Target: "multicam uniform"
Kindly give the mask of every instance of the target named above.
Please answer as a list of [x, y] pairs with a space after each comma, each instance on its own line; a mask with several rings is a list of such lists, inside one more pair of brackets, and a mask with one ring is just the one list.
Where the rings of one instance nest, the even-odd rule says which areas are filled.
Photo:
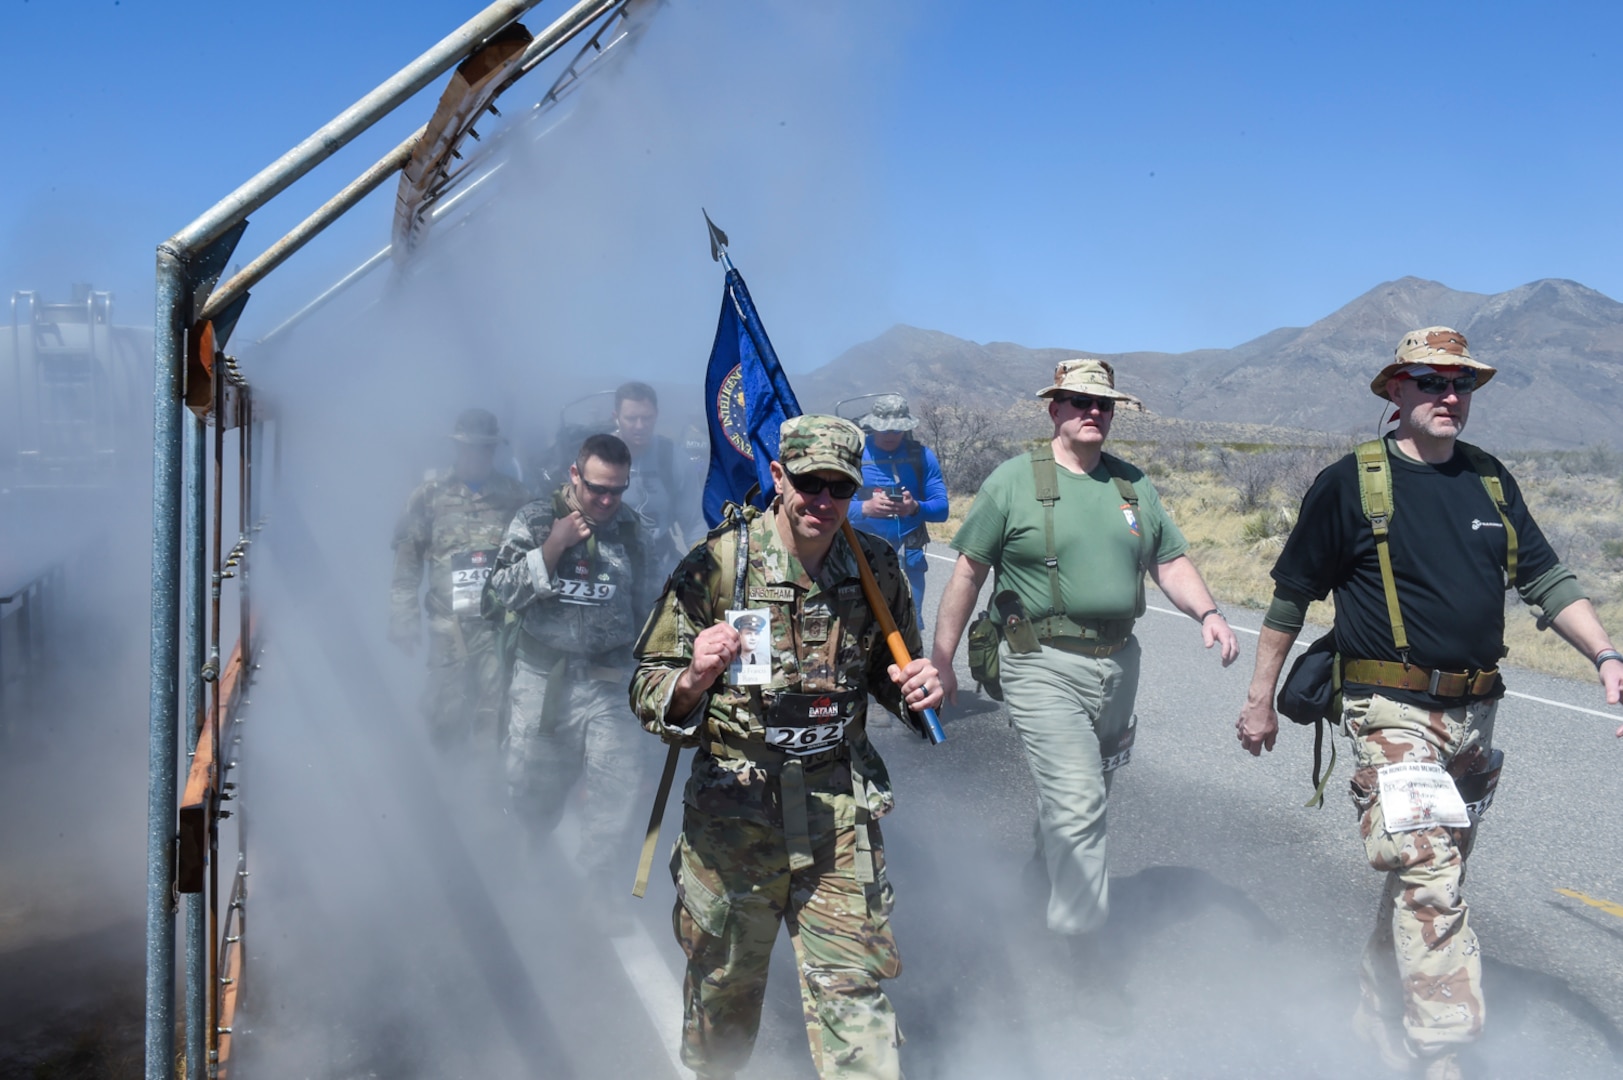
[[[692, 660], [694, 638], [734, 606], [739, 529], [731, 517], [680, 563], [637, 645], [638, 666], [631, 685], [632, 706], [647, 730], [698, 749], [684, 795], [684, 823], [671, 866], [679, 897], [673, 916], [676, 935], [687, 956], [683, 1060], [702, 1077], [729, 1077], [748, 1060], [757, 1033], [771, 951], [780, 921], [786, 921], [799, 965], [809, 1042], [821, 1077], [898, 1078], [898, 1024], [879, 982], [900, 974], [900, 959], [889, 923], [892, 901], [877, 820], [894, 806], [887, 771], [865, 732], [867, 695], [914, 724], [887, 672], [890, 662], [877, 621], [863, 597], [855, 558], [844, 537], [837, 538], [814, 579], [785, 547], [772, 512], [745, 511], [748, 545], [743, 597], [749, 608], [769, 608], [773, 679], [765, 687], [731, 687], [720, 680], [688, 717], [667, 714], [677, 678]], [[902, 636], [916, 656], [921, 644], [912, 604], [895, 553], [880, 541], [859, 540]]]
[[494, 472], [475, 491], [447, 470], [434, 474], [413, 492], [395, 528], [390, 637], [394, 641], [416, 643], [419, 632], [419, 591], [426, 567], [429, 582], [422, 602], [429, 619], [428, 680], [421, 703], [433, 741], [442, 746], [475, 741], [494, 743], [499, 709], [500, 659], [495, 629], [480, 617], [480, 594], [508, 522], [528, 497], [520, 483]]
[[540, 551], [556, 520], [571, 513], [565, 485], [548, 497], [525, 505], [511, 520], [488, 585], [490, 601], [520, 616], [521, 630], [510, 693], [511, 710], [506, 765], [510, 794], [519, 813], [538, 834], [551, 833], [560, 819], [568, 793], [584, 770], [587, 782], [579, 862], [600, 887], [617, 847], [623, 847], [635, 808], [640, 756], [633, 725], [626, 713], [624, 689], [631, 670], [631, 646], [651, 602], [655, 579], [649, 564], [643, 518], [622, 505], [609, 522], [595, 526], [591, 536], [564, 551], [550, 577]]

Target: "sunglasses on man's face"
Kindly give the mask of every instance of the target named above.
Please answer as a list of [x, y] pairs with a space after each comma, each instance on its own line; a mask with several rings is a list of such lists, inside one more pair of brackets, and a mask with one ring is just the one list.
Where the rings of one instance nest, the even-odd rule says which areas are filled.
[[1471, 371], [1466, 371], [1451, 377], [1435, 374], [1413, 376], [1412, 380], [1419, 391], [1428, 395], [1441, 395], [1451, 386], [1456, 394], [1464, 396], [1472, 393], [1479, 383], [1478, 373]]
[[1073, 408], [1081, 412], [1087, 412], [1096, 408], [1102, 413], [1108, 414], [1113, 412], [1116, 402], [1112, 399], [1080, 394], [1074, 395], [1056, 395], [1056, 400], [1068, 404]]
[[798, 474], [786, 472], [787, 477], [796, 491], [804, 495], [817, 496], [826, 490], [834, 500], [843, 500], [852, 498], [860, 486], [856, 481], [845, 479], [830, 480], [813, 474]]
[[582, 478], [581, 482], [590, 494], [596, 497], [621, 497], [630, 485], [621, 485], [617, 486], [596, 484]]

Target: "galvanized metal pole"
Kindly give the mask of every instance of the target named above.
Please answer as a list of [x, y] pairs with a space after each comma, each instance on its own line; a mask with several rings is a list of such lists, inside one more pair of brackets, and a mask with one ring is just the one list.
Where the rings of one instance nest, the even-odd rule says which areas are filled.
[[178, 713], [182, 431], [181, 420], [185, 362], [185, 318], [192, 294], [186, 266], [175, 250], [160, 246], [157, 255], [154, 344], [155, 348], [149, 726], [149, 791], [147, 847], [145, 1074], [146, 1080], [169, 1080], [174, 1066], [174, 1007], [175, 957], [174, 878], [178, 758]]
[[316, 167], [396, 107], [460, 62], [468, 53], [536, 5], [540, 0], [498, 0], [251, 178], [171, 239], [176, 248], [190, 253], [200, 249]]
[[[196, 750], [203, 707], [204, 631], [208, 594], [204, 524], [207, 491], [206, 476], [206, 423], [189, 413], [185, 415], [185, 458], [184, 481], [185, 504], [183, 553], [187, 604], [185, 629], [186, 741], [188, 755]], [[185, 1031], [186, 1077], [199, 1078], [206, 1076], [206, 1033], [208, 1020], [207, 945], [209, 930], [203, 892], [185, 894]]]
[[213, 319], [228, 306], [284, 262], [317, 235], [401, 170], [409, 160], [413, 149], [427, 128], [420, 128], [230, 279], [217, 287], [210, 296], [199, 316], [201, 320]]

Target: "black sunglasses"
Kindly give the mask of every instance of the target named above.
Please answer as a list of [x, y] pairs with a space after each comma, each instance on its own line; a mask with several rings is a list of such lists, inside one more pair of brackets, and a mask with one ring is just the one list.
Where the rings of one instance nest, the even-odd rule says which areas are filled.
[[1102, 413], [1108, 414], [1114, 411], [1115, 403], [1114, 399], [1098, 397], [1081, 394], [1073, 395], [1056, 395], [1054, 400], [1068, 404], [1080, 412], [1086, 412], [1096, 407]]
[[804, 495], [815, 496], [827, 490], [831, 497], [837, 501], [852, 498], [860, 487], [858, 482], [848, 479], [831, 480], [812, 474], [797, 474], [786, 471], [786, 475], [794, 489]]
[[1418, 375], [1412, 377], [1415, 386], [1423, 393], [1430, 395], [1438, 395], [1444, 393], [1451, 385], [1456, 394], [1465, 395], [1472, 393], [1479, 383], [1479, 375], [1473, 371], [1466, 371], [1450, 378], [1437, 374]]
[[599, 497], [606, 497], [610, 496], [617, 497], [622, 496], [630, 485], [624, 485], [616, 486], [595, 484], [582, 478], [581, 482], [590, 494]]

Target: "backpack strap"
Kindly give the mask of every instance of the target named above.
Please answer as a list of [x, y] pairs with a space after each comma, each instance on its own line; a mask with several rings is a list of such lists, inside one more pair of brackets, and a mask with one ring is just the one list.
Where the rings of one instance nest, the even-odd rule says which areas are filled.
[[[640, 855], [632, 892], [635, 897], [641, 898], [645, 893], [650, 877], [665, 809], [676, 772], [681, 748], [679, 744], [673, 743], [669, 748], [659, 783]], [[726, 543], [727, 535], [732, 535], [735, 549], [733, 561], [733, 604], [735, 609], [743, 609], [745, 603], [748, 562], [748, 520], [745, 514], [730, 505], [728, 510], [736, 510], [736, 526], [718, 538], [718, 549]]]
[[[1130, 507], [1138, 526], [1140, 538], [1140, 551], [1139, 562], [1141, 570], [1149, 570], [1148, 545], [1148, 532], [1139, 516], [1139, 496], [1132, 480], [1127, 473], [1127, 466], [1125, 462], [1107, 453], [1102, 453], [1102, 460], [1126, 505]], [[1140, 592], [1144, 587], [1140, 581]]]
[[1373, 530], [1390, 624], [1396, 649], [1407, 665], [1408, 643], [1400, 609], [1391, 562], [1388, 538], [1389, 527], [1393, 516], [1392, 479], [1384, 438], [1361, 443], [1356, 450], [1359, 489], [1362, 509]]
[[1508, 516], [1507, 505], [1502, 483], [1492, 458], [1479, 447], [1462, 441], [1455, 444], [1464, 453], [1493, 501], [1505, 529], [1507, 545], [1506, 566], [1506, 586], [1513, 586], [1516, 582], [1518, 562], [1518, 538], [1517, 533]]
[[1045, 618], [1064, 614], [1061, 582], [1058, 567], [1054, 507], [1059, 499], [1057, 469], [1052, 446], [1045, 443], [1032, 451], [1031, 456], [1036, 497], [1044, 510], [1045, 560], [1049, 581], [1051, 603]]

